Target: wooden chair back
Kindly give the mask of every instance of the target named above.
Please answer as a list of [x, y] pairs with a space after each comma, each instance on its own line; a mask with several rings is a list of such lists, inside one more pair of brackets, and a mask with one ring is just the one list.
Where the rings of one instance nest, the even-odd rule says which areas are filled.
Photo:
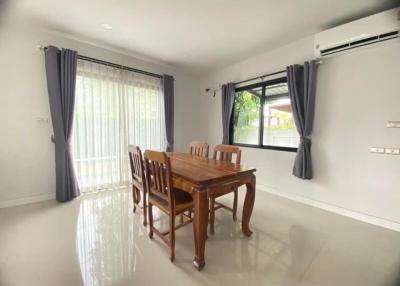
[[196, 141], [192, 141], [190, 145], [190, 154], [193, 155], [203, 157], [207, 157], [208, 159], [209, 151], [209, 146], [207, 142]]
[[[226, 161], [238, 164], [242, 163], [241, 162], [241, 150], [240, 148], [236, 146], [220, 144], [214, 147], [213, 159]], [[234, 155], [236, 155], [236, 159], [232, 162], [233, 156]]]
[[144, 154], [144, 158], [145, 166], [148, 188], [149, 196], [156, 196], [168, 202], [170, 207], [173, 207], [174, 200], [172, 200], [172, 180], [170, 160], [167, 155], [163, 152], [154, 151], [150, 150], [146, 150]]
[[129, 158], [131, 170], [132, 182], [134, 186], [139, 188], [141, 189], [144, 187], [145, 183], [144, 165], [143, 160], [142, 153], [139, 147], [135, 145], [129, 145], [128, 148]]

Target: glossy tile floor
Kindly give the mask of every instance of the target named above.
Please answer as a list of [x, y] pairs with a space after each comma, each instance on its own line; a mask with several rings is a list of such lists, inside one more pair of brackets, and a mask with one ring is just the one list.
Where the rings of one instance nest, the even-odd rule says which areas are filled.
[[[70, 203], [61, 204], [51, 201], [0, 210], [0, 286], [34, 286], [81, 285], [92, 286], [147, 285], [307, 285], [391, 286], [400, 285], [400, 233], [373, 226], [258, 191], [252, 219], [253, 236], [249, 240], [241, 234], [240, 223], [234, 223], [229, 214], [223, 210], [217, 211], [216, 233], [208, 239], [206, 247], [206, 266], [201, 273], [192, 267], [194, 248], [192, 225], [177, 230], [175, 264], [169, 261], [168, 248], [157, 239], [149, 240], [146, 229], [141, 224], [142, 216], [132, 213], [131, 197], [129, 191], [119, 190], [84, 196]], [[159, 216], [158, 223], [162, 225], [165, 219]]]

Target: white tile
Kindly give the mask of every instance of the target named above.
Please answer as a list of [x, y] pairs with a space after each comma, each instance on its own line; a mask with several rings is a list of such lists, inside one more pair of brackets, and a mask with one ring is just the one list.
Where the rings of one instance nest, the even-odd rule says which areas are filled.
[[[367, 224], [262, 192], [258, 192], [251, 224], [254, 232], [252, 238], [245, 238], [241, 233], [240, 222], [233, 222], [230, 214], [223, 210], [217, 211], [215, 235], [209, 237], [206, 244], [206, 266], [200, 273], [191, 265], [194, 253], [193, 230], [191, 224], [176, 231], [176, 259], [174, 263], [169, 262], [169, 249], [157, 238], [149, 239], [140, 214], [133, 214], [130, 191], [120, 190], [84, 196], [72, 202], [62, 204], [51, 201], [0, 210], [0, 286], [17, 285], [43, 286], [66, 285], [106, 286], [127, 285], [282, 285], [286, 286], [299, 285], [305, 286], [316, 285], [397, 285], [400, 266], [400, 233]], [[166, 226], [164, 217], [160, 217], [158, 223]], [[232, 201], [230, 196], [222, 198], [227, 203]], [[243, 202], [243, 193], [239, 199]]]

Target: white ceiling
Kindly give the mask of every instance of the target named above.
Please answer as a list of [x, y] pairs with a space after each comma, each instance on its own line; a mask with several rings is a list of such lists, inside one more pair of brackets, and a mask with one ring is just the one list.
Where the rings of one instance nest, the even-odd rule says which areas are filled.
[[[50, 0], [12, 0], [16, 12], [21, 16], [30, 18], [52, 29], [85, 39], [125, 50], [170, 64], [194, 69], [199, 72], [203, 72], [218, 68], [285, 44], [342, 23], [400, 5], [398, 0], [244, 0], [120, 0], [68, 0], [64, 1]], [[113, 26], [113, 30], [106, 30], [101, 27], [102, 22]]]

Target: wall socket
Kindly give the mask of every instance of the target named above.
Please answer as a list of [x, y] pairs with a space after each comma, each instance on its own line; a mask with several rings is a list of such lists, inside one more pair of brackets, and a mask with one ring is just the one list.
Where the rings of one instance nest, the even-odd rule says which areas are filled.
[[370, 153], [384, 154], [385, 152], [385, 148], [381, 147], [371, 147], [370, 149]]
[[400, 155], [400, 149], [398, 148], [385, 148], [385, 154], [392, 155]]
[[380, 154], [395, 155], [400, 155], [400, 148], [393, 148], [375, 147], [371, 147], [370, 149], [370, 153]]
[[45, 117], [37, 117], [36, 120], [39, 124], [48, 124], [49, 122], [49, 118]]
[[389, 128], [400, 128], [400, 121], [388, 121], [386, 127]]

